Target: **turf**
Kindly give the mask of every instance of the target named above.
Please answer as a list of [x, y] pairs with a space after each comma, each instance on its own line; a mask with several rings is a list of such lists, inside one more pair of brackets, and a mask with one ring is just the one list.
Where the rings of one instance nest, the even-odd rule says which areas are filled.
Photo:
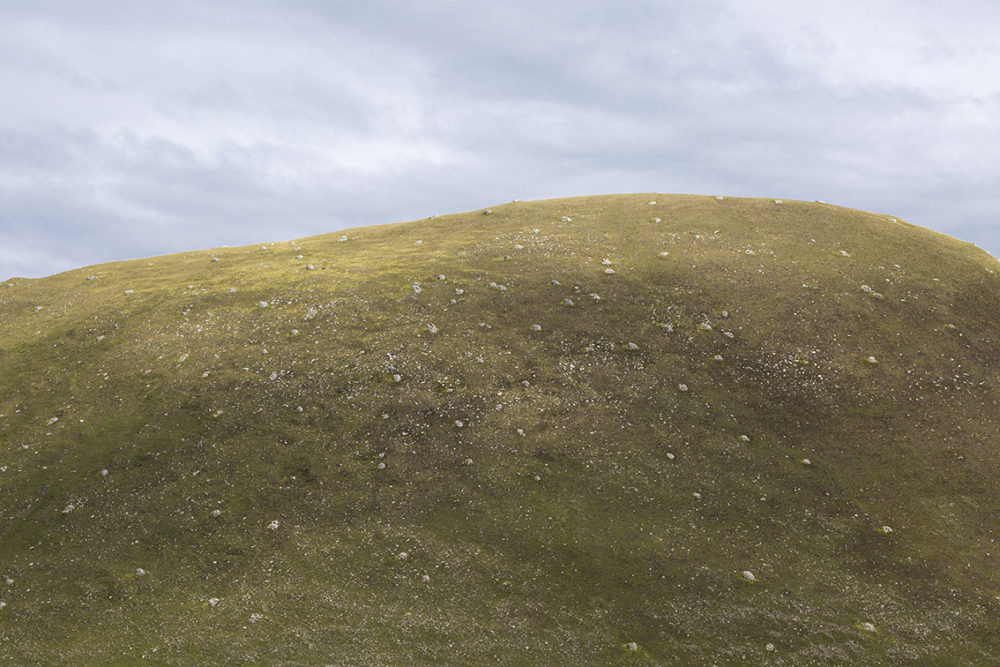
[[0, 285], [0, 577], [0, 660], [14, 663], [331, 664], [996, 664], [1000, 659], [1000, 408], [1000, 263], [972, 246], [887, 216], [816, 203], [656, 193], [510, 203], [479, 211], [248, 247], [217, 249], [88, 267], [37, 280], [13, 279]]

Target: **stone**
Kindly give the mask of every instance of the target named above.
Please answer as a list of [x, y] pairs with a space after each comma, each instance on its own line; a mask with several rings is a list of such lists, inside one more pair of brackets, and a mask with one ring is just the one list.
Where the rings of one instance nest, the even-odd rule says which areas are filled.
[[404, 551], [397, 554], [397, 559], [404, 561], [408, 559], [410, 555], [406, 552]]
[[399, 374], [393, 374], [392, 377], [393, 382], [399, 383], [402, 379], [401, 375]]
[[137, 568], [135, 571], [135, 575], [136, 577], [140, 577], [145, 576], [146, 573], [143, 568]]
[[258, 303], [258, 307], [262, 309], [268, 307], [268, 302], [266, 301], [261, 301]]
[[682, 383], [678, 385], [678, 387], [679, 391], [683, 392], [687, 392], [689, 389], [687, 385], [683, 383]]
[[742, 577], [745, 581], [750, 582], [756, 582], [756, 577], [750, 570], [746, 570], [742, 572]]
[[541, 331], [542, 329], [541, 325], [537, 324], [532, 324], [530, 328], [534, 331]]
[[216, 509], [211, 512], [211, 516], [214, 518], [217, 518], [221, 516], [221, 510], [217, 509]]
[[[635, 642], [628, 642], [627, 647], [628, 651], [638, 651], [638, 644]], [[651, 204], [655, 204], [655, 202], [651, 202]]]
[[626, 346], [627, 348], [628, 349], [634, 351], [639, 349], [638, 345], [632, 342], [628, 342]]
[[273, 520], [267, 525], [267, 529], [270, 530], [274, 531], [278, 530], [279, 526], [279, 521], [275, 520]]
[[426, 327], [427, 331], [428, 331], [432, 334], [437, 334], [438, 332], [438, 328], [432, 323], [428, 323]]
[[219, 603], [219, 599], [214, 597], [208, 599], [207, 604], [208, 602], [209, 606], [214, 607], [218, 605]]

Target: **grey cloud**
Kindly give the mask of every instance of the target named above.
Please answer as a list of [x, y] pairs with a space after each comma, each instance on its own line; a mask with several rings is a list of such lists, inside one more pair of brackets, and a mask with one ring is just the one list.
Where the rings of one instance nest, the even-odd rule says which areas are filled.
[[[24, 3], [12, 8], [0, 30], [0, 84], [21, 91], [0, 118], [0, 222], [4, 247], [22, 250], [0, 254], [0, 273], [33, 275], [118, 258], [298, 236], [485, 206], [506, 200], [618, 191], [681, 191], [818, 199], [897, 215], [1000, 251], [995, 189], [1000, 163], [997, 92], [921, 84], [920, 71], [895, 78], [829, 66], [845, 59], [843, 35], [822, 24], [773, 12], [754, 19], [737, 3], [574, 2], [477, 4], [453, 2], [400, 3], [383, 0], [357, 4], [258, 0], [237, 3]], [[915, 35], [912, 49], [937, 51], [955, 72], [970, 60], [969, 49], [954, 47], [957, 23], [944, 23], [929, 36]], [[832, 16], [841, 22], [859, 9], [849, 4]], [[917, 58], [937, 83], [929, 54]]]

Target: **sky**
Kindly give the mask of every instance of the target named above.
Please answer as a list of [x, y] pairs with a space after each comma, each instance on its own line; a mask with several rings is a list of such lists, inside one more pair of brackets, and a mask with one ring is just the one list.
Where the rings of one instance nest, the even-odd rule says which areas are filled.
[[824, 0], [615, 0], [464, 2], [449, 0], [337, 2], [314, 0], [0, 0], [0, 277], [39, 277], [90, 264], [213, 247], [285, 240], [357, 226], [411, 220], [523, 200], [602, 193], [673, 192], [815, 200], [892, 215], [1000, 253], [1000, 5], [991, 0]]

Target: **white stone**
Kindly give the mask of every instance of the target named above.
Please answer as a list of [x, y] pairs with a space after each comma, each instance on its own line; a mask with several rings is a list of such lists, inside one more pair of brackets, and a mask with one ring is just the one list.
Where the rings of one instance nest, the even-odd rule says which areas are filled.
[[678, 387], [679, 391], [683, 392], [687, 392], [688, 390], [688, 386], [682, 383], [678, 385]]
[[62, 514], [67, 514], [75, 510], [75, 506], [71, 504], [69, 504], [62, 510]]
[[143, 568], [137, 568], [135, 571], [135, 575], [136, 577], [140, 577], [145, 576], [146, 573]]
[[268, 302], [266, 301], [261, 301], [258, 303], [258, 307], [263, 309], [268, 307]]
[[273, 520], [267, 525], [267, 529], [270, 530], [274, 531], [278, 530], [279, 526], [279, 521], [275, 520]]
[[626, 346], [628, 350], [638, 350], [639, 346], [636, 344], [632, 342], [628, 342]]
[[305, 269], [310, 271], [314, 270], [314, 265], [310, 264], [308, 264]]
[[803, 458], [801, 461], [802, 464], [807, 465], [811, 465], [812, 463], [810, 459], [808, 458]]
[[473, 459], [469, 458], [466, 458], [464, 462], [465, 465], [472, 465], [473, 463]]
[[211, 512], [211, 516], [214, 518], [217, 518], [221, 516], [221, 510], [217, 509], [216, 509]]
[[427, 583], [430, 581], [430, 576], [426, 574], [423, 574], [421, 578], [422, 582]]
[[604, 265], [608, 265], [612, 264], [611, 260], [607, 258], [605, 258], [602, 260], [602, 264]]
[[313, 308], [309, 308], [305, 314], [303, 319], [307, 321], [313, 319], [318, 313], [317, 309]]
[[393, 382], [399, 383], [402, 379], [401, 375], [399, 374], [393, 374], [392, 377]]
[[409, 554], [404, 551], [397, 554], [397, 558], [400, 560], [406, 560], [409, 558]]
[[859, 624], [861, 629], [867, 632], [871, 632], [873, 633], [878, 631], [875, 625], [869, 622], [863, 622]]
[[742, 572], [742, 577], [745, 581], [752, 582], [756, 581], [756, 577], [751, 571], [747, 570]]
[[606, 268], [604, 272], [609, 275], [615, 274], [615, 270], [610, 268]]
[[459, 428], [461, 428], [465, 425], [464, 424], [463, 420], [455, 420], [454, 425]]
[[[638, 651], [638, 646], [636, 642], [628, 642], [627, 647], [628, 651]], [[655, 204], [655, 202], [650, 202], [651, 204]]]
[[712, 358], [716, 361], [723, 361], [724, 359], [725, 358], [721, 355], [717, 354]]
[[100, 476], [104, 477], [107, 476], [109, 471], [106, 469], [102, 469], [100, 472]]
[[182, 353], [178, 358], [178, 363], [182, 363], [189, 357], [188, 353]]
[[208, 602], [209, 606], [214, 607], [218, 605], [219, 603], [219, 599], [214, 597], [210, 598], [209, 598], [207, 602]]
[[262, 620], [263, 616], [259, 613], [254, 613], [250, 615], [249, 620], [250, 623], [256, 623]]
[[575, 305], [571, 298], [566, 298], [563, 300], [563, 304], [569, 306], [573, 306]]
[[748, 442], [750, 441], [750, 437], [744, 434], [740, 435], [740, 440], [744, 442]]
[[426, 329], [432, 334], [437, 334], [438, 332], [438, 328], [432, 323], [428, 323]]
[[537, 324], [532, 324], [530, 328], [534, 331], [541, 331], [542, 329], [541, 325]]

